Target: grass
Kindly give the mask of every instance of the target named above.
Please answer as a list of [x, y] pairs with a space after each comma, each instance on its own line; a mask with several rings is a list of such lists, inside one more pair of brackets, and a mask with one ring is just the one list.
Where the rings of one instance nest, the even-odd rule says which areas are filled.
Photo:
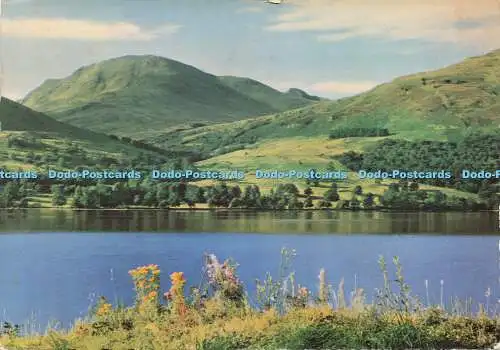
[[[308, 185], [302, 180], [292, 179], [288, 180], [284, 179], [277, 180], [273, 179], [256, 179], [254, 173], [255, 169], [272, 170], [276, 169], [285, 170], [307, 170], [313, 168], [323, 172], [329, 164], [335, 164], [337, 169], [346, 169], [332, 157], [344, 153], [347, 149], [361, 152], [384, 138], [350, 138], [331, 140], [325, 137], [294, 137], [276, 140], [262, 141], [250, 149], [240, 150], [215, 157], [196, 163], [201, 169], [212, 170], [244, 169], [248, 172], [244, 180], [232, 182], [229, 184], [243, 186], [253, 184], [257, 184], [264, 192], [268, 192], [279, 183], [288, 182], [295, 183], [302, 192]], [[376, 195], [382, 195], [392, 181], [384, 180], [379, 183], [372, 179], [359, 179], [357, 174], [349, 171], [347, 180], [338, 182], [341, 199], [348, 200], [352, 198], [352, 192], [357, 185], [362, 186], [364, 194], [370, 192]], [[473, 199], [477, 199], [477, 195], [452, 189], [426, 185], [419, 185], [422, 190], [439, 190], [446, 194]], [[313, 187], [314, 196], [322, 196], [330, 186], [327, 182], [323, 182], [320, 187]], [[198, 183], [200, 185], [211, 185], [215, 182], [206, 180]]]
[[122, 305], [114, 306], [104, 298], [100, 299], [88, 318], [79, 321], [69, 330], [48, 329], [46, 333], [22, 335], [12, 331], [4, 331], [0, 341], [10, 349], [160, 349], [164, 350], [173, 349], [306, 349], [351, 348], [419, 349], [484, 348], [491, 346], [500, 340], [500, 319], [496, 309], [480, 306], [478, 314], [460, 307], [460, 302], [449, 307], [426, 304], [413, 295], [404, 278], [401, 265], [397, 257], [392, 260], [395, 266], [394, 277], [389, 273], [385, 260], [380, 257], [379, 264], [384, 280], [382, 287], [376, 290], [372, 302], [367, 302], [365, 293], [360, 287], [350, 292], [345, 291], [343, 279], [335, 287], [328, 282], [325, 269], [320, 270], [317, 288], [309, 289], [296, 283], [292, 265], [295, 251], [283, 249], [279, 277], [268, 275], [262, 280], [258, 281], [254, 304], [237, 275], [237, 265], [230, 259], [221, 264], [214, 255], [206, 255], [201, 285], [186, 293], [186, 281], [182, 272], [175, 272], [170, 275], [171, 289], [160, 298], [160, 271], [156, 265], [142, 266], [130, 271], [136, 291], [136, 303], [129, 307]]

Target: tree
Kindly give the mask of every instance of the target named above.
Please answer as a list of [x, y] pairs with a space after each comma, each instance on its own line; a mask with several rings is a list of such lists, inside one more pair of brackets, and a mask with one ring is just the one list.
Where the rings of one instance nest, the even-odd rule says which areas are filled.
[[84, 208], [88, 208], [95, 209], [100, 207], [101, 206], [100, 201], [98, 189], [94, 186], [87, 188], [83, 191], [82, 202]]
[[307, 208], [312, 208], [314, 206], [311, 196], [307, 196], [307, 197], [304, 202], [304, 207]]
[[313, 194], [313, 190], [309, 187], [308, 186], [305, 190], [304, 188], [304, 195], [308, 196], [309, 197]]
[[126, 182], [117, 182], [112, 186], [111, 191], [111, 201], [114, 205], [118, 206], [122, 206], [130, 204], [134, 201], [132, 195], [131, 190]]
[[349, 201], [349, 208], [355, 210], [359, 209], [360, 205], [360, 203], [358, 199], [354, 197]]
[[163, 209], [167, 209], [169, 208], [169, 204], [168, 200], [160, 200], [158, 204], [158, 208]]
[[245, 187], [242, 198], [244, 206], [248, 208], [259, 208], [261, 205], [261, 196], [259, 187], [256, 185], [251, 185]]
[[27, 208], [29, 207], [29, 203], [28, 198], [24, 197], [22, 198], [18, 201], [17, 206], [20, 208]]
[[231, 196], [234, 200], [234, 198], [238, 198], [240, 197], [242, 193], [241, 188], [237, 185], [236, 185], [232, 187], [230, 191]]
[[156, 196], [156, 200], [158, 203], [164, 200], [168, 200], [170, 193], [169, 184], [165, 183], [160, 183], [157, 187]]
[[145, 193], [143, 198], [142, 200], [142, 204], [146, 206], [156, 206], [157, 202], [158, 203], [156, 199], [156, 192], [153, 192], [152, 190]]
[[14, 201], [18, 199], [19, 199], [20, 187], [19, 183], [17, 182], [9, 181], [5, 186], [3, 190], [2, 197], [2, 201], [3, 207], [10, 207], [12, 206]]
[[170, 192], [170, 193], [169, 197], [167, 201], [170, 207], [176, 207], [180, 206], [181, 202], [181, 199], [178, 193], [174, 192]]
[[322, 209], [324, 208], [328, 208], [332, 207], [332, 203], [330, 201], [324, 200], [322, 200], [317, 203], [317, 207]]
[[75, 189], [75, 191], [72, 200], [71, 206], [74, 208], [84, 208], [83, 199], [83, 189], [81, 186], [77, 186]]
[[135, 194], [133, 197], [133, 205], [140, 205], [142, 200], [141, 195], [139, 194]]
[[52, 204], [55, 206], [62, 206], [66, 204], [67, 202], [67, 198], [66, 200], [64, 185], [54, 185], [51, 187], [52, 195]]
[[331, 188], [324, 193], [323, 199], [330, 202], [335, 202], [339, 200], [340, 198], [340, 197], [336, 189]]
[[416, 182], [412, 182], [409, 186], [409, 190], [413, 192], [415, 192], [419, 190], [419, 184]]
[[363, 191], [361, 186], [360, 185], [356, 185], [353, 191], [353, 193], [356, 195], [362, 195]]
[[299, 201], [296, 195], [292, 196], [291, 196], [288, 202], [288, 209], [299, 209], [303, 208], [303, 203]]
[[374, 204], [374, 195], [372, 193], [368, 193], [364, 199], [363, 202], [363, 207], [366, 208], [372, 208]]
[[296, 185], [292, 183], [287, 183], [285, 184], [279, 184], [276, 189], [276, 192], [284, 195], [288, 194], [289, 195], [298, 195], [300, 192]]

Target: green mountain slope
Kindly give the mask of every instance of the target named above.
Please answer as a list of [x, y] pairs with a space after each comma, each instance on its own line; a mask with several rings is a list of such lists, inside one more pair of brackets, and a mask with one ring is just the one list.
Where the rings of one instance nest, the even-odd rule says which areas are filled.
[[220, 76], [219, 80], [228, 86], [242, 94], [267, 105], [271, 106], [274, 110], [281, 111], [298, 108], [308, 104], [312, 101], [320, 101], [319, 97], [309, 95], [305, 92], [299, 89], [290, 89], [286, 94], [279, 91], [257, 81], [252, 79], [232, 76]]
[[0, 134], [0, 157], [3, 167], [11, 168], [15, 167], [28, 168], [45, 165], [55, 165], [62, 158], [66, 166], [87, 165], [96, 165], [96, 160], [104, 158], [118, 160], [148, 155], [161, 157], [157, 152], [141, 149], [128, 143], [111, 138], [106, 135], [83, 129], [58, 121], [44, 114], [30, 109], [6, 98], [2, 98], [0, 105], [0, 120], [2, 127]]
[[79, 132], [88, 133], [75, 127], [62, 123], [51, 118], [44, 114], [32, 110], [20, 104], [3, 97], [0, 102], [0, 121], [2, 124], [2, 129], [12, 131], [39, 131], [63, 134], [73, 134]]
[[210, 156], [249, 147], [256, 142], [300, 136], [326, 138], [333, 132], [347, 136], [362, 136], [363, 132], [375, 134], [380, 130], [382, 137], [387, 131], [391, 138], [403, 138], [411, 140], [450, 140], [459, 139], [466, 131], [479, 130], [499, 130], [500, 122], [500, 49], [485, 55], [466, 59], [461, 62], [439, 70], [419, 73], [398, 78], [359, 95], [334, 101], [324, 101], [297, 109], [269, 115], [249, 120], [204, 127], [156, 136], [154, 142], [165, 147], [181, 147], [199, 150]]
[[226, 122], [302, 106], [315, 101], [314, 97], [300, 96], [279, 92], [259, 83], [246, 79], [229, 77], [221, 78], [201, 71], [191, 66], [172, 60], [155, 56], [126, 56], [105, 61], [78, 69], [75, 73], [66, 78], [58, 80], [48, 80], [23, 99], [23, 104], [35, 110], [46, 113], [57, 119], [77, 126], [108, 133], [133, 135], [143, 131], [152, 130], [190, 123], [203, 123]]

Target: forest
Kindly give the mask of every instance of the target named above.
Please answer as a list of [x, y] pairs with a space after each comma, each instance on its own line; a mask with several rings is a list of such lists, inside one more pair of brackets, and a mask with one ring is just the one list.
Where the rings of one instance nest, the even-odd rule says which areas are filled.
[[487, 199], [493, 202], [498, 200], [498, 180], [494, 179], [481, 180], [461, 179], [461, 173], [464, 169], [477, 171], [484, 170], [493, 172], [500, 168], [500, 134], [474, 133], [457, 142], [431, 141], [414, 141], [387, 139], [380, 142], [373, 148], [363, 153], [351, 151], [342, 154], [338, 159], [343, 165], [356, 172], [361, 169], [369, 171], [389, 171], [393, 169], [398, 169], [404, 171], [434, 171], [445, 170], [453, 172], [452, 179], [433, 179], [421, 180], [422, 183], [436, 186], [454, 188], [462, 191], [479, 194], [481, 198]]

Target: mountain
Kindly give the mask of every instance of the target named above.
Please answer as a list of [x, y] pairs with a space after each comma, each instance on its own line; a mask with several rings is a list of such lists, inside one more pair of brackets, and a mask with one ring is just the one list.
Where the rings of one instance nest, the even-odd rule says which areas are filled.
[[316, 96], [310, 95], [304, 91], [300, 89], [294, 88], [290, 88], [286, 93], [287, 96], [301, 99], [305, 99], [315, 101], [327, 100], [327, 99]]
[[0, 102], [0, 120], [2, 128], [0, 135], [0, 160], [4, 166], [25, 168], [35, 166], [38, 161], [38, 166], [47, 165], [54, 165], [61, 157], [67, 160], [66, 165], [83, 165], [94, 164], [93, 160], [105, 157], [109, 159], [123, 159], [146, 154], [160, 156], [157, 152], [142, 149], [123, 141], [111, 138], [107, 135], [76, 127], [56, 120], [42, 113], [34, 111], [27, 107], [3, 97]]
[[246, 96], [269, 106], [275, 111], [281, 111], [298, 108], [308, 104], [314, 101], [320, 101], [319, 97], [309, 95], [305, 92], [299, 89], [293, 88], [284, 93], [281, 92], [253, 79], [231, 76], [219, 76], [219, 80], [227, 86]]
[[234, 77], [218, 77], [177, 61], [155, 56], [146, 56], [126, 56], [112, 59], [81, 68], [65, 79], [48, 80], [31, 92], [23, 99], [22, 103], [35, 110], [46, 113], [57, 119], [77, 126], [108, 133], [133, 135], [145, 130], [156, 130], [189, 123], [206, 123], [228, 122], [303, 106], [318, 100], [306, 94], [282, 93], [256, 81], [250, 79]]
[[295, 137], [318, 137], [324, 140], [331, 134], [350, 136], [363, 136], [364, 131], [368, 136], [389, 134], [391, 138], [402, 138], [412, 140], [454, 140], [461, 137], [464, 133], [475, 130], [499, 130], [500, 122], [500, 49], [484, 55], [465, 59], [461, 62], [438, 70], [418, 73], [397, 78], [390, 82], [378, 86], [359, 95], [334, 101], [322, 101], [296, 109], [238, 122], [203, 127], [192, 130], [157, 135], [152, 141], [164, 147], [179, 147], [198, 149], [210, 155], [225, 153], [237, 149], [250, 147], [257, 142]]
[[0, 102], [0, 121], [2, 124], [2, 131], [26, 131], [50, 133], [54, 135], [77, 136], [87, 136], [95, 134], [61, 122], [60, 122], [42, 113], [33, 110], [9, 99], [3, 97]]

